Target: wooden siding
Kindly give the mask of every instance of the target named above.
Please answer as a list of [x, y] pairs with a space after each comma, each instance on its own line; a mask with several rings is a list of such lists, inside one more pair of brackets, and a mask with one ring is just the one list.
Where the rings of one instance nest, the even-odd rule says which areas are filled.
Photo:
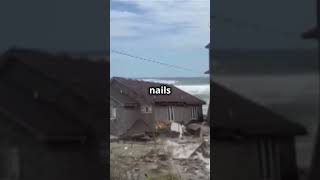
[[246, 141], [248, 140], [240, 141], [235, 141], [231, 142], [216, 140], [215, 143], [215, 147], [213, 150], [215, 153], [214, 157], [215, 161], [215, 165], [214, 170], [217, 173], [213, 173], [213, 179], [226, 180], [256, 180], [261, 179], [259, 172], [259, 167], [258, 152], [257, 145], [255, 141]]
[[141, 118], [140, 113], [140, 108], [138, 107], [132, 108], [128, 108], [121, 106], [118, 102], [111, 100], [110, 101], [110, 107], [112, 107], [116, 108], [116, 118], [113, 120], [110, 119], [110, 133], [113, 135], [120, 135], [124, 133], [131, 127], [135, 120]]
[[[22, 180], [30, 179], [35, 180], [52, 179], [66, 180], [75, 179], [79, 180], [100, 179], [106, 179], [104, 172], [101, 168], [105, 166], [100, 166], [101, 159], [99, 154], [98, 143], [90, 141], [82, 145], [72, 144], [46, 144], [35, 139], [26, 129], [21, 127], [20, 125], [9, 119], [0, 112], [0, 155], [4, 150], [9, 149], [9, 153], [17, 153], [17, 156], [9, 158], [7, 156], [5, 160], [10, 161], [11, 166], [1, 167], [7, 164], [0, 160], [0, 179], [10, 179], [14, 176]], [[17, 162], [18, 157], [18, 163], [13, 166], [12, 162]], [[7, 178], [6, 174], [10, 174], [11, 176]]]
[[[174, 112], [174, 121], [177, 122], [182, 122], [186, 123], [192, 120], [192, 107], [195, 107], [193, 106], [173, 106]], [[168, 110], [168, 106], [154, 106], [153, 110], [154, 114], [154, 117], [156, 121], [169, 121]], [[197, 111], [197, 115], [196, 120], [201, 120], [202, 118], [202, 107], [200, 106], [196, 106]]]
[[[143, 119], [149, 127], [154, 128], [155, 128], [155, 110], [154, 106], [147, 104], [141, 104], [143, 105], [139, 106], [139, 111], [141, 119]], [[142, 113], [141, 108], [143, 106], [151, 106], [152, 110], [152, 112], [150, 113]]]
[[[232, 141], [228, 141], [220, 139], [216, 139], [213, 151], [216, 152], [214, 157], [216, 166], [215, 167], [215, 173], [212, 179], [231, 180], [235, 179], [240, 180], [270, 179], [275, 180], [297, 180], [297, 167], [296, 165], [294, 141], [292, 137], [279, 137], [275, 138], [267, 137], [257, 137], [253, 138], [246, 138]], [[264, 145], [260, 144], [264, 141]]]

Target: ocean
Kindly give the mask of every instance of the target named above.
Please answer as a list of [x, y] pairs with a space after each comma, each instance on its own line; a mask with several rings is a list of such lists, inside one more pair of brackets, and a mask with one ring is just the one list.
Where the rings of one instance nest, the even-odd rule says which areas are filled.
[[203, 107], [203, 114], [207, 115], [208, 108], [210, 97], [210, 86], [209, 77], [153, 77], [151, 78], [146, 77], [142, 78], [138, 78], [136, 79], [147, 81], [157, 82], [158, 83], [169, 84], [173, 85], [182, 90], [206, 102], [206, 103]]

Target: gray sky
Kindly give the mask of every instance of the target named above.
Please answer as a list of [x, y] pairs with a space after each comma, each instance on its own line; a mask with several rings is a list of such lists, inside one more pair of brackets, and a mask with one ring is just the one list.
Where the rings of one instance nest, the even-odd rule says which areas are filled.
[[[302, 32], [313, 27], [316, 23], [316, 0], [270, 0], [266, 1], [248, 0], [216, 0], [214, 4], [214, 10], [213, 14], [217, 17], [213, 23], [215, 29], [213, 40], [214, 38], [216, 48], [266, 48], [270, 49], [275, 48], [311, 48], [316, 47], [316, 43], [311, 41], [302, 40], [300, 36]], [[252, 29], [251, 25], [254, 25]]]
[[111, 48], [116, 50], [121, 51], [145, 58], [159, 61], [168, 64], [177, 65], [194, 71], [185, 71], [168, 67], [153, 63], [142, 61], [114, 53], [111, 53], [111, 76], [140, 77], [173, 77], [208, 76], [203, 73], [208, 69], [208, 50], [204, 47], [210, 40], [210, 0], [111, 0], [110, 18], [111, 38]]
[[0, 36], [0, 50], [2, 51], [12, 46], [16, 46], [28, 48], [39, 48], [49, 50], [99, 50], [106, 49], [106, 44], [109, 40], [109, 30], [107, 18], [108, 11], [106, 11], [107, 7], [107, 2], [102, 0], [19, 0], [0, 0], [0, 21], [1, 25]]

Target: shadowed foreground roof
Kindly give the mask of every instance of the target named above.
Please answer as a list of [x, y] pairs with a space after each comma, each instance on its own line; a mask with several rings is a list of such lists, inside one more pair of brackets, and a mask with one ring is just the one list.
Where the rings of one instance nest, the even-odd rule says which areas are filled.
[[104, 125], [108, 90], [107, 85], [107, 70], [109, 65], [107, 61], [92, 61], [88, 59], [76, 59], [66, 56], [60, 56], [39, 51], [22, 49], [11, 49], [0, 57], [0, 111], [17, 123], [21, 125], [38, 137], [64, 137], [85, 136], [92, 133], [105, 133], [105, 129]]
[[1, 57], [2, 61], [12, 60], [15, 59], [39, 72], [48, 77], [56, 80], [73, 89], [75, 92], [84, 97], [91, 103], [105, 103], [105, 99], [100, 97], [107, 91], [107, 85], [105, 85], [107, 82], [107, 65], [106, 61], [101, 60], [93, 61], [89, 59], [85, 58], [73, 58], [70, 56], [62, 54], [58, 55], [43, 52], [39, 50], [17, 49], [10, 49]]
[[219, 128], [232, 130], [248, 135], [259, 135], [282, 136], [287, 136], [302, 135], [306, 134], [305, 128], [299, 124], [288, 120], [281, 115], [277, 114], [261, 105], [258, 104], [235, 93], [216, 83], [213, 83], [211, 88], [213, 89], [213, 95], [211, 100], [213, 104], [211, 108], [213, 116], [210, 118], [213, 122], [213, 127], [219, 129]]
[[113, 77], [111, 81], [116, 81], [127, 87], [134, 92], [139, 96], [143, 97], [144, 100], [148, 103], [180, 103], [192, 105], [200, 105], [205, 104], [205, 102], [196, 97], [191, 95], [172, 85], [164, 84], [168, 87], [171, 87], [171, 92], [173, 92], [169, 95], [149, 95], [149, 88], [152, 87], [160, 87], [160, 85], [165, 85], [158, 83], [145, 81], [130, 79], [119, 77]]

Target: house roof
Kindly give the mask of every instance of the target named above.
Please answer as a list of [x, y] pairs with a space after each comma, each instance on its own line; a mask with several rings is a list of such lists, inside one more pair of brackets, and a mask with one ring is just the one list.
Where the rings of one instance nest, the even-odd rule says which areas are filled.
[[117, 90], [114, 88], [110, 87], [110, 98], [117, 102], [122, 104], [123, 105], [133, 105], [138, 103], [137, 101], [127, 95], [121, 93]]
[[209, 43], [204, 47], [207, 48], [209, 49], [210, 47], [210, 43]]
[[169, 95], [149, 95], [149, 88], [152, 87], [158, 87], [161, 85], [165, 85], [163, 84], [139, 80], [130, 79], [119, 77], [113, 77], [111, 81], [111, 83], [114, 81], [118, 82], [125, 86], [137, 94], [137, 96], [131, 98], [141, 97], [145, 103], [151, 103], [149, 104], [160, 103], [179, 103], [191, 105], [200, 105], [205, 104], [205, 102], [194, 96], [193, 96], [186, 92], [172, 85], [166, 84], [164, 84], [168, 87], [171, 87], [171, 94]]
[[236, 93], [216, 83], [213, 83], [211, 88], [215, 90], [211, 100], [214, 105], [211, 108], [211, 113], [215, 115], [212, 117], [213, 127], [219, 129], [219, 128], [233, 130], [248, 135], [257, 135], [280, 136], [286, 136], [303, 135], [307, 133], [305, 129], [302, 125], [288, 120], [281, 115], [277, 114], [261, 105], [243, 97]]
[[17, 123], [25, 127], [38, 137], [51, 137], [60, 137], [59, 139], [76, 136], [84, 136], [94, 133], [101, 133], [104, 128], [102, 124], [105, 120], [105, 112], [108, 93], [106, 71], [108, 67], [108, 62], [103, 62], [97, 61], [93, 62], [88, 59], [76, 59], [66, 56], [58, 56], [35, 50], [17, 49], [12, 49], [4, 53], [0, 58], [0, 111], [8, 116]]
[[44, 52], [40, 50], [34, 50], [13, 48], [6, 51], [2, 57], [2, 61], [6, 61], [10, 59], [15, 59], [48, 77], [60, 82], [65, 86], [71, 88], [76, 93], [84, 97], [88, 102], [96, 104], [97, 103], [105, 103], [105, 99], [101, 98], [107, 91], [107, 62], [102, 60], [100, 61], [92, 61], [86, 58], [73, 58], [69, 56], [65, 55], [59, 55], [51, 54]]
[[15, 87], [11, 87], [3, 82], [0, 82], [0, 103], [1, 113], [3, 113], [13, 120], [18, 124], [22, 124], [30, 130], [32, 134], [36, 135], [37, 137], [58, 135], [73, 136], [82, 136], [86, 135], [85, 127], [75, 120], [67, 116], [61, 111], [57, 108], [49, 104], [37, 103], [31, 94], [22, 91]]

